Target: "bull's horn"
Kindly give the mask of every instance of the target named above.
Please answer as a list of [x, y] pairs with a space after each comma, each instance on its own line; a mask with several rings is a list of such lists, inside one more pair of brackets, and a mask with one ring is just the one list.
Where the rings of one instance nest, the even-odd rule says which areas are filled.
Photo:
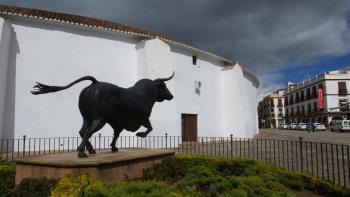
[[159, 81], [166, 81], [171, 80], [174, 76], [174, 72], [175, 74], [174, 70], [173, 73], [170, 77], [166, 78], [161, 78], [155, 80]]

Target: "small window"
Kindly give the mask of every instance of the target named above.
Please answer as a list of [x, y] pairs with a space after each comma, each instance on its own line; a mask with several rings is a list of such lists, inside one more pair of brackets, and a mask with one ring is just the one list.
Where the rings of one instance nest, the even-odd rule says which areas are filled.
[[347, 91], [346, 82], [338, 82], [338, 94], [341, 95], [347, 95]]
[[192, 61], [193, 65], [196, 65], [197, 61], [197, 56], [195, 55], [192, 56]]
[[317, 98], [317, 95], [316, 86], [313, 86], [312, 89], [312, 98]]

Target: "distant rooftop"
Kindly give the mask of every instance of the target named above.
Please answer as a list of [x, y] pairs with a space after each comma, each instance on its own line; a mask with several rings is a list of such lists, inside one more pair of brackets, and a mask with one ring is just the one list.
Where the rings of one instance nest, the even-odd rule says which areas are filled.
[[350, 69], [341, 69], [339, 70], [335, 70], [322, 73], [324, 74], [317, 75], [313, 78], [311, 78], [307, 80], [305, 80], [299, 83], [294, 83], [288, 82], [287, 89], [287, 93], [294, 91], [296, 89], [302, 88], [306, 86], [321, 80], [326, 79], [344, 79], [344, 76], [341, 75], [348, 75], [349, 80], [350, 78]]
[[329, 71], [325, 73], [327, 74], [350, 74], [350, 69], [341, 69], [343, 70], [339, 70]]

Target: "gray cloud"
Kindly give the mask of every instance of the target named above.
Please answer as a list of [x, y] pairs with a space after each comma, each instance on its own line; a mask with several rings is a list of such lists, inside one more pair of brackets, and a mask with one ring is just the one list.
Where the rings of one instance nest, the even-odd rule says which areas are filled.
[[259, 76], [264, 87], [271, 86], [268, 79], [278, 74], [278, 79], [283, 78], [283, 69], [303, 64], [309, 64], [317, 62], [323, 57], [334, 57], [349, 53], [350, 49], [350, 1], [346, 0], [244, 0], [154, 0], [141, 1], [133, 0], [124, 1], [108, 0], [62, 0], [58, 1], [50, 0], [0, 0], [1, 4], [14, 5], [56, 11], [80, 15], [109, 20], [158, 32], [188, 43], [230, 59], [236, 60]]

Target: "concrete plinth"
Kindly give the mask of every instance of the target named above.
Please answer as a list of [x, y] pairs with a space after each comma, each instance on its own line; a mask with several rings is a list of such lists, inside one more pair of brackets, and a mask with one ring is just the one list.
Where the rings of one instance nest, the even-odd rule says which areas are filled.
[[171, 157], [176, 153], [170, 150], [156, 149], [123, 149], [113, 153], [110, 151], [101, 151], [94, 155], [91, 155], [87, 158], [77, 158], [77, 153], [75, 152], [55, 154], [53, 155], [45, 155], [23, 158], [16, 160], [16, 184], [20, 183], [22, 179], [29, 177], [37, 177], [56, 178], [63, 177], [68, 174], [88, 174], [93, 178], [107, 181], [120, 180], [126, 180], [143, 177], [143, 169], [152, 167], [154, 164], [159, 163], [164, 159]]

